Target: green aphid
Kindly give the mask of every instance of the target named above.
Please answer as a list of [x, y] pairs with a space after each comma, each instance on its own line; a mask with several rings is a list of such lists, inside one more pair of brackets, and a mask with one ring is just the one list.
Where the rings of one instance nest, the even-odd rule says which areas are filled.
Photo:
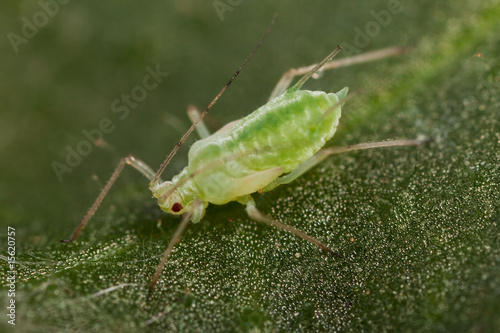
[[[156, 283], [167, 259], [189, 220], [197, 224], [203, 217], [209, 203], [221, 205], [235, 200], [245, 205], [249, 217], [288, 231], [339, 257], [342, 257], [320, 241], [294, 228], [266, 216], [257, 209], [251, 194], [255, 192], [265, 192], [292, 181], [330, 155], [358, 149], [423, 144], [418, 140], [403, 140], [368, 143], [345, 147], [321, 149], [336, 131], [348, 90], [344, 88], [336, 93], [300, 90], [303, 84], [318, 71], [381, 58], [401, 53], [400, 48], [387, 49], [335, 62], [329, 62], [342, 48], [337, 48], [318, 64], [288, 71], [273, 92], [269, 102], [244, 118], [230, 123], [211, 135], [201, 120], [260, 46], [269, 32], [269, 27], [265, 36], [228, 83], [201, 114], [192, 107], [189, 112], [193, 125], [174, 148], [157, 172], [132, 155], [122, 159], [104, 188], [75, 231], [69, 241], [75, 240], [93, 215], [126, 164], [133, 166], [150, 180], [150, 190], [163, 211], [176, 215], [183, 214], [183, 219], [168, 246], [150, 285], [150, 292]], [[160, 176], [180, 146], [195, 128], [202, 139], [190, 146], [188, 165], [170, 181], [161, 181]], [[295, 75], [304, 75], [295, 85], [287, 89], [292, 79]]]
[[[152, 184], [150, 188], [162, 210], [175, 215], [193, 211], [191, 221], [195, 223], [201, 220], [209, 203], [221, 205], [235, 200], [246, 205], [254, 205], [250, 194], [259, 191], [269, 191], [281, 184], [289, 182], [295, 178], [284, 175], [293, 171], [297, 172], [303, 169], [302, 164], [320, 150], [335, 133], [341, 113], [341, 100], [347, 95], [347, 87], [336, 94], [317, 91], [298, 90], [299, 86], [295, 86], [241, 120], [229, 124], [217, 132], [194, 143], [190, 148], [188, 165], [170, 181]], [[208, 164], [213, 166], [197, 174], [198, 170], [204, 169]], [[167, 195], [173, 187], [177, 187], [172, 194]], [[267, 149], [270, 147], [278, 147], [278, 149]], [[185, 180], [181, 186], [176, 185]], [[287, 177], [284, 183], [282, 177]], [[201, 203], [195, 204], [198, 199]]]

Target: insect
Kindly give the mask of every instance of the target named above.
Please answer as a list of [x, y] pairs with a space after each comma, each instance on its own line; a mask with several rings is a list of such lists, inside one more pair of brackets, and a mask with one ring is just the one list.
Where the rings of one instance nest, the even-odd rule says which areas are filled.
[[[123, 158], [91, 207], [68, 241], [75, 241], [91, 218], [118, 177], [126, 164], [131, 165], [150, 180], [149, 188], [163, 211], [176, 215], [182, 214], [183, 218], [166, 249], [149, 287], [149, 297], [160, 276], [166, 261], [189, 221], [196, 223], [201, 221], [209, 204], [221, 205], [234, 200], [243, 204], [250, 218], [290, 232], [337, 256], [342, 257], [315, 238], [267, 216], [259, 211], [251, 194], [255, 192], [266, 192], [296, 179], [330, 155], [360, 149], [394, 146], [420, 145], [424, 141], [414, 140], [403, 140], [369, 143], [337, 148], [321, 149], [336, 131], [348, 91], [346, 87], [336, 93], [300, 90], [304, 83], [319, 71], [358, 62], [365, 62], [401, 53], [401, 49], [395, 48], [378, 51], [336, 62], [330, 60], [341, 51], [340, 45], [318, 64], [288, 71], [279, 82], [271, 95], [269, 102], [244, 118], [229, 123], [213, 134], [209, 133], [202, 119], [259, 48], [270, 31], [272, 22], [262, 39], [228, 82], [202, 113], [192, 107], [187, 111], [193, 124], [176, 145], [156, 173], [145, 163], [131, 155]], [[170, 181], [161, 181], [160, 176], [185, 140], [196, 129], [201, 138], [190, 147], [188, 165]], [[303, 75], [293, 86], [289, 87], [294, 76]]]

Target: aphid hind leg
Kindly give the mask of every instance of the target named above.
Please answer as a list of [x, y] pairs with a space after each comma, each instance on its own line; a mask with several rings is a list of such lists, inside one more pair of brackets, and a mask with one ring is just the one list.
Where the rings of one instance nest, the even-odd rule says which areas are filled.
[[258, 210], [252, 197], [249, 194], [248, 196], [242, 197], [239, 201], [242, 203], [246, 204], [246, 211], [250, 218], [259, 222], [262, 222], [275, 227], [289, 232], [313, 244], [318, 246], [325, 251], [331, 253], [337, 257], [342, 258], [343, 257], [332, 250], [326, 245], [315, 238], [303, 232], [288, 225], [282, 223], [269, 217], [262, 213]]
[[[361, 63], [369, 62], [405, 53], [406, 49], [402, 47], [391, 47], [354, 56], [342, 59], [330, 61], [324, 64], [318, 71], [321, 71], [348, 66]], [[271, 94], [268, 101], [271, 100], [285, 92], [290, 85], [294, 77], [304, 75], [312, 71], [317, 64], [313, 64], [313, 65], [297, 68], [290, 69], [284, 73]], [[318, 73], [313, 73], [314, 78], [318, 77]]]
[[[198, 108], [194, 105], [190, 104], [187, 111], [188, 115], [188, 116], [193, 124], [195, 124], [201, 116], [201, 113]], [[196, 130], [199, 136], [203, 139], [210, 136], [211, 134], [202, 118], [198, 123], [196, 127]]]
[[399, 146], [415, 146], [427, 143], [430, 140], [395, 140], [391, 141], [386, 141], [366, 143], [359, 144], [342, 147], [334, 147], [322, 149], [313, 156], [304, 162], [291, 172], [275, 180], [261, 190], [262, 192], [266, 192], [272, 190], [280, 185], [289, 183], [296, 179], [331, 155], [357, 150]]
[[127, 157], [121, 159], [119, 163], [104, 187], [97, 198], [89, 209], [84, 217], [80, 223], [75, 229], [70, 239], [60, 241], [60, 243], [75, 241], [86, 225], [90, 220], [100, 205], [112, 186], [115, 182], [121, 173], [126, 164], [130, 165], [143, 174], [147, 178], [151, 180], [155, 173], [147, 164], [132, 155], [128, 155]]

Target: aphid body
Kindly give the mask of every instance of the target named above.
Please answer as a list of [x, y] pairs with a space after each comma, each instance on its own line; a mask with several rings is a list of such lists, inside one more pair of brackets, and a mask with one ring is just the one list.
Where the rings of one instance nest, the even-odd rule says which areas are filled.
[[[299, 90], [294, 86], [241, 120], [229, 123], [217, 132], [194, 143], [188, 152], [189, 163], [181, 172], [170, 181], [151, 185], [151, 189], [162, 210], [174, 214], [180, 214], [186, 211], [193, 211], [192, 222], [200, 222], [209, 203], [221, 205], [231, 201], [238, 201], [247, 205], [251, 193], [261, 190], [265, 191], [276, 187], [273, 182], [283, 174], [289, 173], [315, 154], [335, 134], [341, 114], [342, 102], [349, 90], [345, 88], [337, 93], [329, 93], [318, 91]], [[193, 209], [193, 204], [197, 200], [202, 202]], [[197, 174], [198, 169], [204, 171]]]
[[[220, 205], [236, 200], [246, 206], [246, 211], [251, 218], [290, 232], [339, 257], [333, 250], [315, 238], [299, 230], [266, 216], [257, 209], [251, 193], [269, 191], [280, 185], [289, 183], [322, 161], [330, 155], [360, 149], [395, 146], [420, 145], [424, 141], [414, 140], [401, 140], [367, 143], [344, 147], [321, 149], [336, 131], [348, 90], [345, 88], [336, 93], [301, 90], [302, 85], [320, 69], [329, 69], [383, 58], [401, 53], [401, 48], [393, 48], [377, 51], [336, 62], [329, 62], [342, 48], [337, 48], [318, 64], [291, 70], [285, 73], [273, 91], [269, 102], [244, 118], [230, 123], [211, 135], [201, 120], [261, 45], [270, 30], [269, 25], [267, 32], [253, 51], [201, 115], [196, 109], [189, 112], [193, 125], [183, 136], [155, 173], [146, 163], [131, 155], [122, 159], [95, 201], [69, 239], [60, 242], [75, 241], [89, 221], [120, 174], [126, 164], [131, 165], [150, 180], [150, 189], [162, 210], [174, 214], [183, 214], [183, 218], [166, 249], [149, 287], [149, 296], [159, 278], [167, 259], [189, 221], [200, 222], [209, 203]], [[170, 181], [161, 181], [160, 176], [182, 144], [195, 128], [202, 138], [191, 146], [188, 156], [188, 165]], [[304, 75], [296, 84], [289, 88], [292, 78], [297, 75]]]

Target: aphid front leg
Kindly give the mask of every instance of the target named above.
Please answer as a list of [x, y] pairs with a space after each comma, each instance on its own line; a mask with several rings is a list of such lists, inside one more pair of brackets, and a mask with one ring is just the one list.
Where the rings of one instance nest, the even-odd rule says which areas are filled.
[[[210, 136], [211, 134], [207, 127], [205, 123], [202, 118], [197, 124], [198, 119], [203, 116], [202, 115], [198, 108], [193, 105], [188, 105], [188, 116], [193, 124], [197, 123], [196, 130], [201, 139], [204, 139]], [[217, 133], [223, 133], [228, 131], [232, 129], [241, 119], [239, 119], [228, 123], [215, 132]]]
[[[405, 53], [406, 49], [402, 47], [392, 47], [384, 49], [366, 53], [355, 56], [337, 60], [330, 61], [326, 63], [321, 67], [321, 71], [348, 66], [361, 63], [369, 62]], [[304, 75], [311, 72], [316, 65], [317, 64], [298, 68], [293, 68], [284, 73], [274, 89], [268, 101], [270, 101], [285, 92], [285, 91], [290, 85], [294, 77]], [[318, 75], [317, 73], [313, 75]]]
[[70, 239], [66, 240], [61, 240], [60, 243], [75, 241], [86, 225], [92, 217], [109, 191], [112, 186], [115, 182], [121, 173], [123, 169], [127, 164], [133, 167], [150, 180], [154, 177], [155, 173], [147, 164], [132, 155], [130, 155], [121, 159], [121, 160], [97, 198], [89, 209], [84, 217], [80, 223], [75, 229]]
[[[193, 124], [195, 124], [201, 117], [201, 113], [198, 108], [194, 105], [190, 104], [187, 111], [188, 115], [188, 116]], [[196, 130], [199, 136], [203, 139], [209, 137], [211, 134], [202, 118], [198, 123], [196, 127]]]

